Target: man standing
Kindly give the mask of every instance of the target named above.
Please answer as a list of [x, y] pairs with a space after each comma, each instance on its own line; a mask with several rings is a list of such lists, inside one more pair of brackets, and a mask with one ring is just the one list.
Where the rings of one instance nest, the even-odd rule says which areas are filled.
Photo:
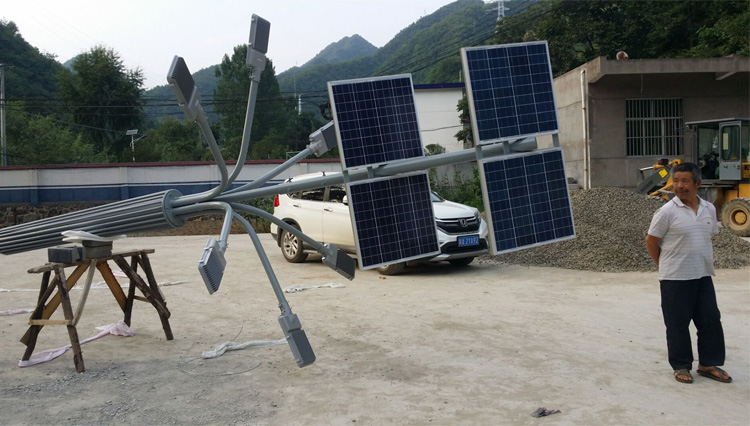
[[733, 379], [719, 367], [725, 363], [725, 344], [715, 292], [711, 276], [715, 275], [713, 261], [712, 235], [718, 234], [715, 206], [696, 195], [701, 183], [700, 167], [692, 163], [680, 163], [673, 168], [672, 175], [675, 197], [654, 214], [646, 239], [646, 249], [658, 266], [661, 295], [661, 303], [666, 329], [669, 362], [674, 370], [675, 380], [684, 383], [693, 383], [691, 373], [693, 357], [689, 326], [691, 319], [697, 328], [699, 364], [697, 374], [728, 384]]

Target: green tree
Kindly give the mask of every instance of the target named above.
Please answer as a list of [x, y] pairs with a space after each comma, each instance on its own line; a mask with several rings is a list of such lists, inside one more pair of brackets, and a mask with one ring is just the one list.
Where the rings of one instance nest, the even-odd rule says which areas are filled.
[[688, 56], [703, 57], [719, 57], [734, 54], [745, 57], [750, 56], [750, 43], [748, 39], [748, 28], [750, 28], [750, 8], [746, 1], [725, 1], [719, 2], [707, 12], [710, 14], [709, 22], [697, 31], [698, 41], [688, 52]]
[[[252, 148], [250, 153], [251, 159], [285, 159], [288, 152], [297, 152], [302, 150], [309, 144], [309, 135], [314, 131], [321, 127], [324, 123], [317, 119], [313, 112], [303, 112], [300, 114], [293, 110], [289, 110], [284, 116], [284, 120], [281, 125], [270, 130], [264, 139], [255, 143]], [[325, 157], [338, 158], [337, 150], [335, 149], [326, 153]]]
[[438, 144], [429, 144], [425, 146], [426, 155], [436, 155], [441, 154], [446, 152], [445, 148], [442, 145]]
[[106, 162], [108, 158], [102, 152], [95, 152], [92, 146], [83, 142], [81, 136], [76, 134], [68, 127], [52, 116], [45, 116], [27, 113], [22, 103], [18, 102], [7, 103], [6, 126], [8, 165], [74, 164], [81, 163]]
[[137, 161], [161, 161], [170, 162], [207, 160], [209, 155], [202, 142], [197, 123], [193, 121], [180, 121], [176, 118], [170, 117], [159, 122], [156, 127], [147, 131], [147, 137], [136, 144], [135, 149], [135, 156]]
[[[247, 49], [245, 45], [235, 47], [232, 56], [224, 55], [221, 63], [216, 70], [216, 75], [219, 79], [214, 95], [215, 110], [220, 116], [219, 123], [221, 132], [223, 136], [222, 147], [222, 153], [225, 159], [237, 159], [240, 149], [245, 119], [250, 86], [250, 71], [246, 64]], [[265, 139], [273, 129], [282, 129], [293, 106], [293, 99], [286, 99], [282, 98], [272, 61], [267, 59], [265, 68], [262, 73], [257, 95], [250, 139], [251, 150], [254, 143]]]
[[309, 135], [327, 122], [317, 118], [316, 112], [308, 111], [303, 111], [300, 113], [293, 109], [287, 112], [285, 123], [282, 128], [283, 131], [280, 136], [280, 141], [289, 146], [287, 151], [300, 151], [306, 147], [309, 143]]
[[0, 19], [0, 63], [6, 65], [5, 72], [5, 99], [38, 98], [48, 98], [55, 95], [58, 85], [57, 74], [64, 67], [50, 54], [40, 52], [37, 48], [32, 46], [23, 38], [14, 22]]
[[426, 83], [441, 83], [460, 82], [461, 80], [462, 64], [460, 55], [454, 55], [440, 61], [432, 67], [429, 70], [426, 77]]
[[465, 93], [459, 101], [456, 109], [459, 113], [459, 123], [465, 127], [454, 135], [458, 141], [462, 142], [466, 146], [474, 146], [472, 129], [470, 126], [471, 121], [470, 112], [468, 104], [468, 99]]
[[286, 153], [291, 149], [287, 146], [267, 138], [261, 141], [256, 142], [252, 147], [251, 158], [256, 159], [286, 159]]
[[553, 73], [559, 75], [599, 56], [613, 59], [618, 51], [626, 51], [631, 58], [642, 59], [681, 57], [708, 57], [732, 54], [747, 55], [750, 38], [750, 14], [747, 1], [618, 1], [580, 0], [576, 1], [548, 0], [519, 14], [508, 17], [501, 22], [492, 43], [504, 43], [537, 40], [548, 40]]
[[122, 160], [130, 156], [123, 154], [129, 148], [130, 138], [124, 134], [129, 129], [137, 128], [142, 120], [142, 108], [143, 78], [141, 70], [137, 68], [132, 70], [126, 69], [118, 54], [113, 50], [101, 46], [97, 46], [78, 56], [72, 64], [72, 71], [65, 69], [59, 74], [59, 97], [66, 102], [72, 121], [77, 124], [86, 142], [92, 144], [97, 151], [108, 153], [118, 160]]

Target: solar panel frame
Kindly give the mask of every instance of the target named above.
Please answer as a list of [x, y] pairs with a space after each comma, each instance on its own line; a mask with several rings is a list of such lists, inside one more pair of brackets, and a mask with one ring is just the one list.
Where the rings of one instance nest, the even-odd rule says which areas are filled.
[[440, 254], [433, 207], [431, 199], [429, 181], [427, 171], [350, 183], [347, 183], [348, 201], [360, 270], [367, 270], [381, 266], [434, 256]]
[[559, 133], [559, 126], [548, 46], [546, 41], [530, 42], [468, 48], [462, 48], [461, 53], [473, 133], [477, 144], [485, 144], [536, 136]]
[[562, 148], [551, 148], [528, 153], [521, 153], [480, 160], [480, 177], [489, 230], [490, 246], [493, 255], [576, 238], [575, 228], [563, 157]]
[[376, 166], [400, 159], [421, 157], [425, 155], [421, 137], [413, 89], [411, 74], [335, 81], [328, 82], [328, 91], [343, 170], [347, 170], [360, 167]]

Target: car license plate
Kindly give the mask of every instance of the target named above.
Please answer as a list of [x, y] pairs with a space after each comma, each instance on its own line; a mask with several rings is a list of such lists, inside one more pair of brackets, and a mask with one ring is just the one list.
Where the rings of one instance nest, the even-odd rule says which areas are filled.
[[457, 241], [458, 243], [458, 247], [466, 247], [475, 246], [479, 245], [479, 236], [477, 235], [470, 235], [466, 236], [459, 236]]

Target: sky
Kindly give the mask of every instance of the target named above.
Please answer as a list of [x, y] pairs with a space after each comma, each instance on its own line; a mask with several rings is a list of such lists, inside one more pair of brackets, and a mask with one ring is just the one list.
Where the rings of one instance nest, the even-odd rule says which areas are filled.
[[224, 54], [231, 54], [233, 47], [248, 42], [251, 16], [255, 14], [271, 22], [268, 58], [272, 59], [277, 74], [293, 66], [303, 64], [328, 45], [344, 37], [358, 34], [377, 47], [382, 47], [400, 31], [424, 16], [455, 0], [216, 0], [212, 1], [176, 0], [8, 0], [0, 8], [0, 19], [15, 22], [22, 37], [42, 52], [53, 54], [61, 63], [100, 44], [116, 51], [128, 69], [140, 68], [143, 72], [145, 89], [166, 83], [166, 75], [174, 55], [183, 56], [191, 72], [220, 63]]

